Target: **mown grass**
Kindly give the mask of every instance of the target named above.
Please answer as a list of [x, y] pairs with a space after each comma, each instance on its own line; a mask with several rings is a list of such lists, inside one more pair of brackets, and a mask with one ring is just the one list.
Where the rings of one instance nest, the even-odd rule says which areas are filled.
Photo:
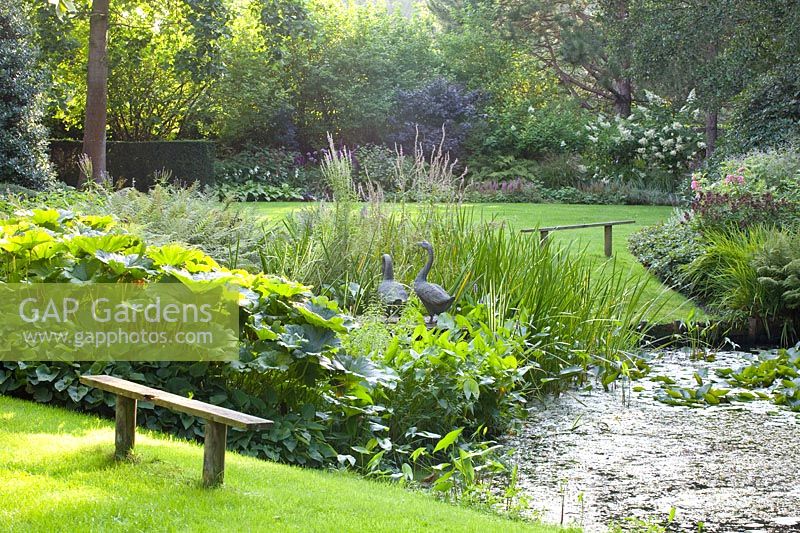
[[[653, 321], [685, 320], [691, 313], [695, 320], [706, 319], [706, 314], [683, 296], [665, 287], [654, 277], [648, 273], [628, 251], [627, 242], [629, 236], [643, 227], [655, 224], [669, 218], [673, 211], [672, 207], [660, 206], [592, 205], [537, 204], [474, 204], [474, 208], [484, 220], [504, 220], [515, 230], [527, 228], [632, 219], [636, 224], [615, 226], [613, 236], [615, 271], [629, 271], [633, 276], [644, 275], [649, 279], [640, 300], [644, 302], [658, 298], [664, 305], [654, 306]], [[554, 243], [571, 246], [575, 250], [585, 250], [586, 255], [600, 266], [608, 262], [604, 255], [603, 227], [552, 232], [551, 237]], [[309, 204], [284, 202], [242, 204], [244, 208], [250, 210], [264, 222], [275, 223]], [[538, 234], [531, 232], [530, 239], [538, 239]]]
[[348, 474], [308, 470], [262, 461], [228, 452], [224, 487], [204, 491], [199, 484], [203, 451], [200, 446], [142, 430], [137, 435], [136, 456], [133, 462], [115, 463], [112, 458], [114, 435], [112, 422], [64, 410], [0, 396], [0, 531], [315, 531], [520, 531], [543, 532], [560, 530], [554, 527], [504, 519], [487, 513], [436, 501], [430, 496], [409, 491], [398, 486], [364, 480]]

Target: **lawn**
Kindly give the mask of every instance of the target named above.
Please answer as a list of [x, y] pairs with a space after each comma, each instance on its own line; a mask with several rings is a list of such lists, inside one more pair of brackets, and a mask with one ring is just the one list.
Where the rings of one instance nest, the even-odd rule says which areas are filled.
[[502, 519], [488, 513], [440, 502], [428, 495], [412, 492], [399, 486], [360, 479], [348, 474], [300, 469], [228, 453], [225, 486], [212, 490], [202, 489], [199, 484], [203, 452], [201, 446], [143, 430], [138, 433], [135, 461], [117, 464], [113, 460], [114, 433], [113, 422], [60, 409], [0, 396], [0, 517], [0, 531], [307, 531], [515, 531], [548, 532], [559, 528]]
[[[645, 270], [629, 252], [627, 246], [628, 237], [642, 227], [655, 224], [668, 218], [673, 213], [673, 208], [664, 206], [532, 204], [515, 203], [511, 204], [475, 204], [474, 208], [486, 219], [506, 220], [515, 229], [621, 220], [636, 220], [635, 224], [615, 226], [613, 231], [614, 259], [616, 266], [637, 275], [643, 275], [649, 278], [644, 296], [649, 300], [657, 298], [663, 303], [653, 319], [660, 321], [685, 320], [691, 312], [696, 320], [706, 316], [683, 296], [665, 287]], [[555, 242], [583, 250], [600, 265], [607, 261], [604, 255], [603, 227], [581, 229], [553, 232], [551, 236]], [[283, 202], [268, 203], [249, 203], [243, 205], [267, 222], [276, 223], [294, 211], [310, 204]], [[538, 233], [532, 233], [529, 237], [539, 239]]]

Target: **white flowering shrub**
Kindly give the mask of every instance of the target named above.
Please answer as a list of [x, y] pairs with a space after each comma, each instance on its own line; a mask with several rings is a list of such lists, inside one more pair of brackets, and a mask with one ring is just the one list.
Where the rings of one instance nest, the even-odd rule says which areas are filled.
[[693, 106], [694, 92], [690, 94], [685, 105], [677, 109], [667, 100], [647, 91], [647, 103], [634, 107], [630, 116], [626, 118], [618, 116], [612, 118], [602, 115], [595, 121], [586, 125], [587, 153], [594, 180], [613, 181], [636, 181], [651, 184], [657, 180], [673, 188], [679, 183], [697, 159], [699, 152], [705, 149], [702, 129], [697, 127], [700, 110]]

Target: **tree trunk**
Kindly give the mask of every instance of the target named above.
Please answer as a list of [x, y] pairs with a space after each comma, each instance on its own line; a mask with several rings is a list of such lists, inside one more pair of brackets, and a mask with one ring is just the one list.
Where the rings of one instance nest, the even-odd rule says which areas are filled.
[[[107, 112], [107, 87], [108, 75], [107, 42], [109, 7], [109, 0], [93, 0], [90, 21], [90, 29], [87, 76], [87, 90], [83, 145], [83, 153], [91, 159], [92, 169], [91, 179], [96, 182], [101, 182], [106, 173], [106, 134]], [[90, 177], [81, 175], [81, 183], [85, 182]]]
[[705, 132], [706, 154], [706, 158], [711, 157], [715, 151], [718, 134], [718, 111], [709, 111], [706, 117]]
[[613, 90], [614, 108], [615, 114], [625, 118], [631, 114], [632, 98], [632, 87], [630, 78], [624, 78], [613, 81]]

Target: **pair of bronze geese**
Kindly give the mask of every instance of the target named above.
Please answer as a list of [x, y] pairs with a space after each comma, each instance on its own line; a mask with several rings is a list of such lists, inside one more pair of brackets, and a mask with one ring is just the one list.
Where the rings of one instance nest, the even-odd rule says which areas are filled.
[[[414, 280], [413, 289], [429, 314], [432, 323], [434, 316], [449, 310], [455, 298], [439, 285], [426, 280], [433, 264], [434, 254], [432, 245], [426, 241], [421, 241], [418, 245], [427, 251], [428, 257], [427, 261]], [[394, 280], [392, 257], [388, 254], [383, 254], [382, 261], [383, 279], [379, 285], [377, 291], [384, 304], [391, 308], [397, 308], [407, 302], [408, 294], [404, 285]]]

